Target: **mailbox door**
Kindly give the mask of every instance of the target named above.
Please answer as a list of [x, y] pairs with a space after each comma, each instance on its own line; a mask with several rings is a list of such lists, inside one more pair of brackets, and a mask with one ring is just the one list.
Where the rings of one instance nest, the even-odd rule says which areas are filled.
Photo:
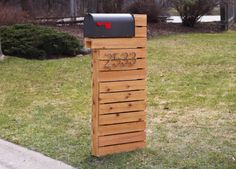
[[135, 35], [135, 23], [133, 15], [129, 14], [89, 14], [85, 17], [84, 24], [84, 35], [85, 37], [94, 38], [111, 38], [134, 37]]

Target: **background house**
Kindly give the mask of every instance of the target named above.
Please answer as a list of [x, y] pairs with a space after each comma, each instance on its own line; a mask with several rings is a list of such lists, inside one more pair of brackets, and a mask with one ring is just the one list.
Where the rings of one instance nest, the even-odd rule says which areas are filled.
[[[21, 19], [24, 19], [26, 14], [33, 19], [45, 19], [56, 20], [64, 18], [72, 18], [83, 17], [87, 13], [91, 12], [106, 13], [112, 13], [129, 12], [128, 8], [137, 1], [142, 2], [142, 0], [127, 0], [129, 1], [121, 0], [39, 0], [0, 0], [0, 5], [1, 9], [0, 14], [0, 24], [4, 23], [4, 19], [5, 13], [9, 13], [8, 17], [12, 17], [11, 19], [17, 23], [19, 23]], [[228, 29], [236, 20], [236, 0], [228, 0], [227, 2], [221, 3], [221, 8], [220, 8], [222, 24], [224, 29]], [[158, 9], [151, 11], [145, 6], [141, 5], [137, 8], [144, 8], [141, 10], [145, 13], [147, 11], [156, 17], [164, 17], [168, 16], [168, 9], [171, 9], [171, 5], [169, 0], [148, 0], [147, 3], [143, 0], [144, 4], [148, 4], [155, 3]]]

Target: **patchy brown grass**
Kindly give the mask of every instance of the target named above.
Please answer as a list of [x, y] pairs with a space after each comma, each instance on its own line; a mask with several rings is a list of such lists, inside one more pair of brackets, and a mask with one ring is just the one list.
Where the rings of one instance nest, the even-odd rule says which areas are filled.
[[70, 58], [58, 60], [43, 61], [27, 60], [9, 57], [0, 63], [0, 137], [43, 153], [53, 158], [59, 159], [79, 168], [118, 169], [122, 168], [133, 169], [175, 169], [200, 169], [204, 168], [211, 169], [219, 168], [236, 169], [236, 163], [236, 61], [236, 53], [235, 46], [236, 32], [232, 31], [227, 33], [213, 34], [200, 33], [180, 35], [162, 36], [153, 39], [148, 42], [148, 105], [147, 148], [138, 151], [113, 155], [100, 158], [93, 158], [90, 153], [90, 141], [91, 93], [91, 76], [90, 71], [91, 57]]

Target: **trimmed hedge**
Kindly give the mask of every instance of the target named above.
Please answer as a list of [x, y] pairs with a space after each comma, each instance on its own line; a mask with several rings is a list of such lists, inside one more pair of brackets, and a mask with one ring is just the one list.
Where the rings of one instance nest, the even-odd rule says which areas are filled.
[[80, 41], [76, 38], [66, 33], [57, 32], [57, 31], [51, 28], [46, 27], [27, 24], [21, 25], [8, 26], [0, 27], [0, 33], [2, 44], [3, 53], [6, 55], [21, 57], [29, 59], [49, 59], [74, 56], [78, 54], [81, 48]]

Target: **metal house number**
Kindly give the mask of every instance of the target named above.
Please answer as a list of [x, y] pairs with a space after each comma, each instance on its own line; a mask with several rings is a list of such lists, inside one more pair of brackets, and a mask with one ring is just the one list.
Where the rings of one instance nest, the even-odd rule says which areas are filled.
[[127, 53], [129, 52], [126, 52], [122, 53], [110, 53], [105, 55], [109, 58], [109, 59], [105, 65], [105, 68], [110, 69], [117, 67], [125, 67], [134, 65], [137, 61], [136, 54], [135, 52]]

